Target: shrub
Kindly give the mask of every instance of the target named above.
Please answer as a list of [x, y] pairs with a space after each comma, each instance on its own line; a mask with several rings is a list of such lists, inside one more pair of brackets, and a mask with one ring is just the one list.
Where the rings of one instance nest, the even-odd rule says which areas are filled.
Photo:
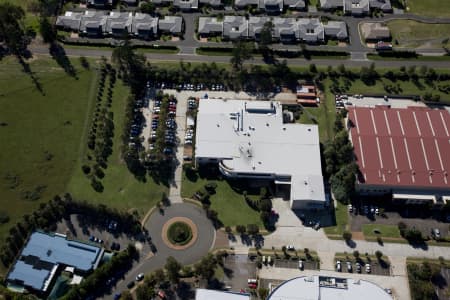
[[9, 222], [10, 218], [8, 214], [6, 212], [2, 211], [0, 211], [0, 224], [4, 224], [8, 222]]
[[82, 168], [83, 173], [87, 175], [88, 174], [91, 172], [91, 168], [87, 165], [83, 165]]
[[345, 241], [350, 241], [352, 238], [352, 233], [348, 231], [344, 231], [342, 236]]

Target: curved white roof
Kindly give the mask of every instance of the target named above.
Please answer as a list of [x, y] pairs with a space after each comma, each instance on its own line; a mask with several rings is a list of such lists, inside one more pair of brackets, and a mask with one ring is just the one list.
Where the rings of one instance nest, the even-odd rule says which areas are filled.
[[358, 300], [362, 299], [367, 300], [392, 300], [392, 298], [385, 290], [373, 283], [368, 281], [343, 278], [339, 278], [324, 276], [314, 276], [308, 277], [298, 277], [287, 281], [281, 284], [269, 295], [268, 300], [345, 300]]

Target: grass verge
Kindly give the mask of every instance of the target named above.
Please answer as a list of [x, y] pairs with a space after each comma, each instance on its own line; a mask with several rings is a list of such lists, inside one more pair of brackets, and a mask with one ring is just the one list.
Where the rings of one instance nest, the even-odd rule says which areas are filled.
[[[394, 47], [407, 48], [416, 48], [420, 47], [433, 48], [440, 48], [450, 45], [449, 40], [450, 24], [431, 24], [419, 22], [411, 20], [393, 20], [386, 23], [392, 33], [392, 40], [396, 42]], [[429, 0], [425, 2], [428, 7]], [[450, 6], [450, 2], [448, 6]]]
[[259, 213], [251, 208], [244, 199], [243, 195], [234, 190], [228, 181], [224, 180], [208, 180], [204, 178], [197, 177], [195, 181], [189, 180], [184, 171], [183, 175], [181, 193], [182, 197], [189, 198], [197, 191], [203, 188], [207, 182], [216, 182], [217, 184], [216, 193], [210, 197], [211, 204], [210, 208], [218, 212], [218, 216], [221, 222], [226, 226], [233, 226], [240, 225], [255, 224], [262, 228], [263, 228]]
[[337, 238], [341, 239], [342, 237], [343, 232], [347, 229], [348, 225], [348, 214], [347, 207], [343, 204], [337, 201], [336, 200], [337, 205], [334, 210], [335, 216], [336, 226], [324, 227], [324, 233], [331, 238]]

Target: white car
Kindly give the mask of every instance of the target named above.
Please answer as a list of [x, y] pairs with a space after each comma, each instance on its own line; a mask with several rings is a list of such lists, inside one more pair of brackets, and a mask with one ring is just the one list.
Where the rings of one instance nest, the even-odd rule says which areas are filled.
[[303, 270], [304, 268], [303, 260], [299, 260], [298, 266], [300, 270]]
[[339, 272], [341, 272], [341, 263], [338, 259], [338, 261], [336, 261], [336, 270]]
[[347, 261], [347, 270], [350, 274], [352, 271], [352, 263], [349, 261]]
[[366, 273], [371, 273], [371, 265], [370, 264], [366, 264], [365, 267]]
[[287, 245], [286, 248], [288, 251], [294, 251], [295, 249], [293, 245]]
[[348, 211], [350, 212], [354, 211], [353, 210], [352, 204], [348, 204]]
[[140, 273], [136, 276], [135, 280], [138, 281], [142, 281], [140, 280], [144, 279], [144, 273]]

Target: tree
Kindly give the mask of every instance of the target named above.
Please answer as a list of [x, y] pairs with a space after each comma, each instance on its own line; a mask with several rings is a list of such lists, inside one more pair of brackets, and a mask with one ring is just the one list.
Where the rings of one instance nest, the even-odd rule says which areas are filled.
[[39, 29], [41, 34], [44, 41], [44, 43], [53, 43], [56, 39], [56, 31], [53, 25], [52, 25], [47, 17], [41, 17], [39, 23]]
[[214, 276], [215, 270], [217, 267], [218, 262], [216, 258], [211, 254], [206, 255], [208, 256], [203, 257], [201, 261], [195, 265], [195, 273], [199, 276], [204, 279], [211, 280]]
[[344, 240], [348, 242], [349, 241], [352, 239], [352, 233], [348, 231], [344, 231], [342, 236]]
[[171, 256], [169, 256], [166, 261], [165, 268], [167, 271], [167, 275], [169, 280], [173, 283], [177, 283], [179, 279], [180, 276], [179, 273], [182, 267], [182, 266], [176, 259]]
[[28, 41], [27, 37], [24, 30], [22, 26], [25, 15], [24, 10], [19, 6], [6, 2], [4, 3], [0, 4], [0, 40], [4, 40], [8, 48], [15, 54], [21, 54], [26, 48]]
[[258, 291], [259, 299], [263, 300], [267, 299], [269, 292], [270, 291], [266, 288], [261, 287], [261, 288], [258, 289]]
[[380, 261], [383, 255], [384, 254], [380, 251], [378, 249], [375, 253], [375, 255], [379, 261]]
[[260, 32], [260, 39], [259, 37], [258, 47], [265, 60], [269, 58], [272, 53], [271, 49], [269, 47], [273, 40], [272, 34], [274, 25], [271, 21], [267, 21], [263, 26]]
[[154, 3], [150, 2], [141, 2], [140, 6], [140, 10], [142, 13], [149, 14], [153, 15], [155, 11], [155, 7]]
[[246, 233], [246, 227], [243, 225], [237, 225], [236, 227], [236, 231], [240, 234], [242, 235]]
[[229, 234], [233, 233], [232, 232], [232, 230], [230, 226], [226, 226], [225, 228], [225, 232]]
[[234, 70], [237, 71], [242, 71], [242, 66], [245, 60], [252, 58], [253, 47], [251, 43], [247, 42], [238, 41], [233, 43], [232, 58], [231, 56], [230, 62], [232, 65]]
[[357, 261], [359, 259], [360, 255], [359, 251], [355, 250], [353, 253], [353, 255]]
[[259, 233], [259, 226], [255, 224], [248, 224], [247, 226], [247, 230], [248, 234], [253, 235], [255, 235]]

